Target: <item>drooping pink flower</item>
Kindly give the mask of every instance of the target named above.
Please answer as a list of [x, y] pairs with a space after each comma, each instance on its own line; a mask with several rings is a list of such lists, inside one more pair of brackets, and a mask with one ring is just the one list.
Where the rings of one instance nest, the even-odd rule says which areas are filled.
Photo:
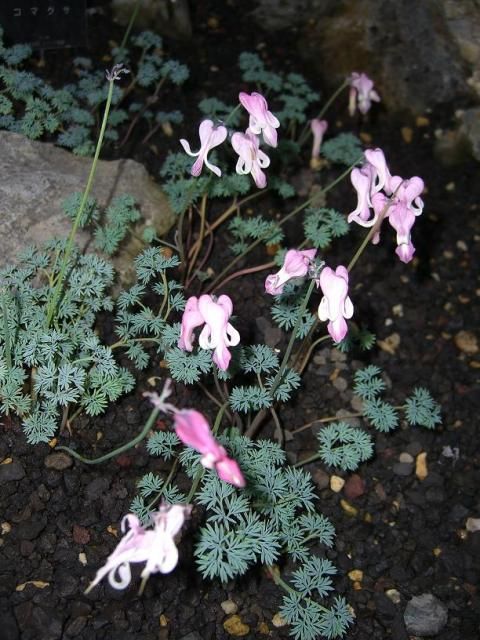
[[357, 108], [362, 114], [366, 114], [370, 109], [372, 101], [379, 102], [380, 98], [377, 92], [373, 89], [374, 83], [365, 73], [361, 73], [353, 72], [350, 77], [349, 111], [350, 115], [353, 116]]
[[193, 157], [198, 156], [191, 169], [191, 174], [197, 178], [200, 174], [204, 164], [214, 173], [220, 177], [222, 174], [220, 168], [212, 164], [208, 160], [208, 154], [211, 149], [223, 143], [227, 136], [227, 131], [226, 127], [221, 125], [216, 128], [212, 120], [207, 119], [202, 121], [199, 127], [199, 134], [201, 146], [198, 152], [192, 152], [188, 141], [184, 139], [180, 139], [181, 144], [187, 154]]
[[230, 324], [229, 319], [233, 311], [233, 304], [229, 296], [221, 295], [218, 299], [206, 294], [197, 299], [194, 295], [188, 299], [182, 319], [182, 326], [178, 346], [182, 350], [192, 351], [193, 331], [196, 327], [204, 326], [199, 336], [199, 346], [204, 349], [210, 349], [214, 351], [212, 358], [220, 369], [227, 370], [231, 359], [231, 355], [227, 347], [237, 345], [240, 341], [240, 333]]
[[236, 166], [236, 173], [242, 175], [251, 174], [258, 188], [265, 188], [267, 183], [266, 176], [263, 170], [270, 165], [270, 159], [259, 147], [259, 138], [255, 135], [247, 130], [245, 134], [237, 132], [232, 135], [231, 142], [235, 151], [239, 156]]
[[353, 221], [357, 222], [360, 226], [371, 226], [376, 221], [371, 216], [371, 210], [372, 204], [371, 200], [372, 192], [372, 184], [374, 180], [374, 167], [368, 163], [359, 168], [355, 168], [351, 171], [350, 178], [353, 186], [357, 193], [357, 208], [349, 214], [347, 219], [349, 223]]
[[236, 461], [228, 457], [226, 450], [217, 442], [212, 433], [206, 419], [200, 412], [193, 410], [183, 410], [175, 413], [174, 422], [175, 431], [180, 440], [186, 445], [191, 447], [202, 454], [201, 463], [205, 468], [215, 469], [220, 479], [233, 485], [239, 487], [245, 487], [245, 479]]
[[204, 319], [198, 307], [198, 298], [195, 296], [191, 296], [186, 302], [185, 308], [182, 316], [181, 331], [178, 343], [179, 348], [190, 352], [193, 351], [194, 329], [204, 324]]
[[380, 148], [370, 149], [365, 150], [364, 155], [368, 163], [374, 170], [372, 174], [372, 183], [371, 187], [372, 191], [372, 195], [382, 190], [383, 189], [387, 195], [391, 195], [394, 190], [391, 183], [392, 177], [388, 168], [383, 151]]
[[314, 259], [316, 254], [316, 249], [298, 250], [292, 249], [286, 252], [283, 265], [277, 273], [267, 276], [265, 283], [265, 289], [268, 294], [273, 295], [278, 295], [282, 293], [285, 283], [291, 279], [297, 277], [304, 277], [308, 272], [310, 264]]
[[396, 253], [402, 262], [408, 263], [413, 257], [415, 249], [411, 241], [411, 230], [417, 216], [421, 214], [423, 210], [423, 202], [420, 196], [424, 188], [424, 183], [422, 179], [415, 176], [408, 180], [402, 180], [399, 176], [394, 176], [391, 181], [395, 191], [388, 213], [388, 218], [391, 225], [397, 233], [396, 237], [397, 245]]
[[320, 154], [320, 150], [324, 135], [328, 127], [328, 122], [325, 120], [320, 120], [316, 118], [311, 120], [310, 125], [313, 136], [313, 140], [311, 156], [312, 160], [318, 160]]
[[98, 570], [95, 578], [86, 591], [86, 594], [95, 587], [107, 574], [111, 586], [116, 589], [123, 589], [128, 586], [131, 580], [130, 563], [146, 563], [141, 575], [145, 581], [153, 572], [168, 573], [174, 569], [178, 561], [178, 551], [175, 545], [174, 536], [178, 534], [191, 507], [183, 505], [161, 505], [159, 511], [152, 516], [153, 529], [146, 529], [135, 515], [129, 514], [124, 517], [121, 524], [121, 529], [124, 535], [113, 552], [108, 558], [104, 566]]
[[347, 333], [348, 329], [345, 319], [349, 319], [353, 316], [354, 308], [350, 298], [348, 296], [348, 270], [343, 266], [338, 266], [334, 272], [330, 267], [325, 267], [320, 274], [320, 286], [324, 295], [320, 303], [318, 310], [318, 316], [321, 321], [329, 321], [327, 328], [328, 332], [335, 342], [341, 342]]
[[265, 98], [260, 94], [255, 92], [248, 94], [244, 92], [240, 92], [239, 97], [240, 102], [250, 115], [249, 122], [249, 129], [253, 134], [258, 135], [263, 134], [263, 138], [266, 144], [273, 147], [277, 147], [277, 133], [276, 129], [280, 126], [280, 122], [268, 109], [268, 104]]

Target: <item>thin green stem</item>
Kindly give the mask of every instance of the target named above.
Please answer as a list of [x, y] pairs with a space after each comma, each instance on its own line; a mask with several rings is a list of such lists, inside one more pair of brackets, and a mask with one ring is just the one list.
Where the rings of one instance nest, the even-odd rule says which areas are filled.
[[120, 45], [120, 49], [124, 49], [129, 38], [132, 29], [138, 14], [142, 0], [137, 0], [125, 32], [122, 40]]
[[8, 309], [5, 298], [7, 295], [7, 290], [3, 289], [0, 294], [1, 296], [2, 311], [3, 317], [4, 339], [5, 347], [4, 351], [5, 353], [5, 359], [8, 371], [11, 372], [12, 367], [11, 345], [9, 324]]
[[[324, 105], [321, 110], [316, 117], [317, 119], [321, 119], [325, 114], [330, 106], [346, 87], [348, 87], [350, 83], [350, 79], [346, 79], [337, 89], [330, 97]], [[299, 137], [298, 142], [299, 145], [302, 146], [311, 134], [311, 130], [309, 126], [309, 120], [305, 125]]]
[[94, 178], [107, 124], [112, 98], [115, 79], [109, 80], [109, 88], [101, 128], [97, 142], [94, 158], [91, 167], [86, 186], [74, 221], [68, 239], [59, 273], [56, 280], [56, 284], [52, 296], [48, 305], [47, 326], [50, 326], [57, 309], [68, 265], [68, 263], [73, 247], [75, 238], [93, 183]]
[[152, 411], [143, 429], [134, 439], [110, 452], [98, 458], [92, 459], [85, 458], [69, 447], [62, 446], [56, 447], [56, 450], [63, 450], [76, 459], [86, 464], [92, 465], [104, 462], [130, 449], [140, 443], [147, 435], [152, 428], [160, 411], [156, 406]]

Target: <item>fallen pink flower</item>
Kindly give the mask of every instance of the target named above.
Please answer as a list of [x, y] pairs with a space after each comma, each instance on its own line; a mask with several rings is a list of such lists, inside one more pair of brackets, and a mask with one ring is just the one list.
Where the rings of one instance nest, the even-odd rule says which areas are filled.
[[353, 116], [357, 108], [364, 115], [369, 111], [372, 101], [376, 102], [380, 102], [380, 98], [377, 92], [373, 89], [374, 83], [365, 73], [361, 73], [353, 72], [350, 77], [349, 111], [349, 115]]
[[320, 286], [324, 295], [320, 303], [318, 310], [318, 316], [321, 321], [329, 320], [327, 328], [328, 332], [335, 342], [341, 342], [347, 333], [348, 329], [345, 319], [349, 319], [353, 316], [354, 308], [350, 298], [348, 296], [348, 282], [349, 278], [347, 269], [343, 266], [338, 266], [335, 272], [329, 267], [325, 267], [320, 274]]
[[198, 156], [191, 169], [191, 174], [197, 178], [200, 174], [204, 164], [214, 173], [220, 177], [222, 174], [220, 168], [212, 164], [208, 160], [208, 154], [211, 149], [223, 143], [227, 137], [227, 131], [226, 127], [222, 125], [215, 127], [213, 121], [207, 119], [202, 121], [199, 127], [199, 134], [201, 146], [198, 152], [192, 152], [188, 141], [184, 139], [180, 139], [181, 144], [187, 154], [193, 157]]
[[124, 535], [113, 552], [108, 558], [104, 566], [98, 570], [95, 578], [84, 593], [89, 593], [107, 574], [110, 585], [116, 589], [123, 589], [128, 586], [131, 580], [130, 563], [147, 562], [140, 576], [145, 580], [153, 573], [170, 573], [178, 563], [178, 551], [175, 545], [174, 536], [178, 534], [184, 522], [185, 518], [190, 512], [190, 507], [182, 505], [162, 505], [157, 513], [152, 515], [153, 529], [146, 529], [135, 515], [129, 514], [124, 517], [121, 524], [121, 529]]
[[265, 283], [265, 289], [268, 294], [273, 295], [278, 295], [282, 293], [285, 283], [291, 279], [297, 277], [304, 277], [308, 272], [311, 263], [314, 259], [316, 254], [316, 249], [298, 250], [292, 249], [286, 252], [283, 265], [277, 273], [267, 276]]
[[215, 469], [220, 479], [233, 485], [239, 487], [244, 487], [246, 483], [242, 473], [236, 461], [228, 457], [226, 450], [215, 439], [212, 433], [205, 417], [199, 412], [195, 410], [183, 410], [175, 412], [174, 421], [174, 427], [178, 437], [184, 444], [193, 448], [197, 451], [202, 454], [201, 463], [205, 468]]
[[260, 94], [255, 92], [248, 94], [244, 92], [240, 92], [239, 97], [240, 102], [250, 115], [249, 122], [249, 129], [253, 134], [258, 135], [263, 134], [263, 138], [265, 143], [273, 147], [277, 147], [277, 133], [276, 128], [280, 127], [280, 122], [268, 109], [268, 105], [266, 99]]
[[231, 142], [235, 151], [239, 156], [236, 166], [236, 173], [242, 175], [251, 174], [257, 187], [261, 189], [266, 187], [267, 181], [263, 169], [267, 168], [270, 164], [270, 159], [259, 147], [259, 138], [248, 131], [244, 134], [237, 132], [232, 135]]

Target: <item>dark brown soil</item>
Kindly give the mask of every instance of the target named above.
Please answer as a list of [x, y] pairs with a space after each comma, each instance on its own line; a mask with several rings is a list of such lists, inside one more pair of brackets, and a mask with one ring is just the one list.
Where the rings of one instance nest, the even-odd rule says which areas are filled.
[[[478, 164], [468, 163], [445, 170], [433, 157], [434, 130], [449, 122], [450, 110], [428, 114], [429, 125], [421, 127], [379, 109], [369, 122], [348, 123], [345, 109], [339, 105], [337, 117], [347, 129], [371, 135], [372, 145], [382, 147], [395, 174], [423, 176], [428, 189], [425, 210], [414, 227], [415, 261], [406, 266], [396, 258], [391, 233], [385, 233], [380, 246], [369, 248], [352, 274], [352, 293], [358, 318], [383, 341], [398, 333], [401, 343], [390, 352], [379, 347], [345, 360], [329, 347], [318, 352], [306, 372], [301, 392], [281, 415], [284, 425], [292, 430], [320, 416], [333, 414], [340, 409], [352, 410], [350, 385], [354, 369], [369, 362], [381, 365], [391, 381], [389, 397], [398, 405], [415, 385], [427, 386], [442, 406], [443, 426], [432, 432], [403, 426], [391, 435], [377, 437], [377, 456], [357, 472], [364, 483], [364, 494], [354, 499], [325, 487], [319, 491], [319, 509], [334, 522], [337, 532], [335, 549], [328, 554], [340, 569], [336, 586], [354, 608], [356, 619], [347, 640], [409, 640], [402, 617], [407, 602], [414, 594], [433, 593], [448, 607], [448, 621], [437, 640], [478, 640], [480, 619], [479, 584], [480, 533], [466, 533], [466, 519], [480, 517], [479, 484], [480, 448], [476, 418], [480, 409], [480, 353], [464, 354], [454, 341], [460, 331], [478, 332], [480, 284], [478, 278], [480, 236]], [[159, 467], [141, 447], [97, 468], [76, 463], [62, 472], [45, 467], [49, 446], [28, 447], [18, 426], [5, 417], [0, 428], [0, 461], [13, 460], [0, 466], [0, 639], [51, 640], [64, 637], [91, 640], [202, 640], [231, 638], [222, 627], [226, 617], [219, 603], [230, 598], [238, 605], [238, 614], [251, 630], [244, 638], [288, 638], [287, 629], [272, 626], [281, 595], [274, 584], [259, 570], [226, 585], [201, 581], [191, 557], [196, 530], [187, 527], [180, 545], [180, 564], [171, 575], [151, 578], [142, 597], [137, 594], [138, 580], [122, 593], [100, 585], [86, 597], [83, 591], [116, 544], [115, 532], [135, 493], [135, 483], [144, 472]], [[269, 37], [253, 25], [243, 3], [193, 3], [194, 37], [188, 44], [166, 41], [173, 55], [191, 66], [191, 79], [177, 98], [188, 119], [181, 135], [191, 134], [199, 123], [195, 105], [204, 93], [232, 102], [241, 87], [235, 62], [241, 50], [254, 50], [261, 42], [273, 68], [288, 67], [309, 75], [295, 53], [293, 32]], [[98, 455], [130, 439], [143, 425], [150, 409], [140, 395], [146, 384], [141, 382], [137, 391], [95, 421], [79, 418], [70, 442], [88, 455]], [[236, 314], [241, 318], [245, 304], [244, 331], [252, 340], [263, 340], [269, 319], [260, 276], [235, 281], [225, 290], [238, 300]], [[151, 140], [155, 147], [143, 148], [138, 144], [145, 132], [137, 131], [127, 153], [146, 164], [154, 176], [167, 151], [165, 137]], [[428, 476], [421, 482], [413, 472], [401, 476], [397, 463], [400, 453], [427, 453]], [[315, 439], [308, 429], [287, 445], [292, 461], [311, 454]], [[355, 206], [352, 190], [346, 182], [329, 199], [329, 204], [347, 213]], [[108, 20], [96, 18], [90, 34], [94, 52], [111, 37]], [[328, 260], [350, 255], [362, 238], [357, 229], [335, 247]], [[211, 266], [215, 269], [224, 262], [228, 237], [220, 233]], [[259, 200], [258, 211], [280, 210], [281, 201]], [[193, 391], [176, 388], [180, 404], [194, 401]], [[403, 125], [413, 128], [413, 140], [407, 144], [400, 133]], [[354, 569], [363, 571], [363, 579], [356, 583], [347, 575]], [[320, 487], [325, 479], [313, 464], [310, 469]], [[394, 604], [385, 593], [396, 588], [401, 602]], [[457, 460], [444, 456], [446, 446], [459, 451]], [[348, 390], [332, 382], [339, 377], [348, 382]], [[303, 171], [295, 179], [305, 181], [309, 175]], [[258, 261], [269, 259], [260, 251]]]

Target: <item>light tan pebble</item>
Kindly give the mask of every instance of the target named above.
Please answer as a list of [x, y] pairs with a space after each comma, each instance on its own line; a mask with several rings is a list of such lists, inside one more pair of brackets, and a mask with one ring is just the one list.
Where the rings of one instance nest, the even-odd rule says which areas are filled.
[[413, 131], [411, 127], [405, 126], [401, 128], [401, 134], [403, 139], [405, 143], [409, 144], [412, 142], [413, 136]]
[[430, 123], [430, 119], [428, 117], [424, 116], [417, 116], [416, 119], [416, 126], [420, 128], [421, 127], [425, 127], [429, 126]]
[[467, 355], [471, 355], [476, 354], [479, 350], [477, 337], [474, 333], [470, 331], [462, 330], [457, 333], [454, 337], [454, 342], [458, 349]]
[[396, 304], [398, 305], [394, 305], [392, 308], [393, 315], [399, 317], [403, 317], [403, 305], [401, 304]]
[[466, 252], [468, 251], [468, 247], [465, 241], [461, 240], [458, 240], [456, 243], [456, 247], [460, 250]]
[[450, 182], [445, 185], [445, 190], [449, 192], [453, 192], [455, 189], [455, 184], [454, 182]]
[[427, 452], [423, 452], [417, 455], [415, 469], [415, 474], [418, 479], [422, 481], [428, 476], [427, 456]]
[[272, 622], [273, 626], [277, 628], [281, 628], [287, 625], [287, 621], [280, 613], [276, 613], [273, 617]]
[[353, 569], [355, 570], [351, 570], [348, 574], [348, 577], [353, 581], [361, 582], [363, 579], [363, 571], [358, 569]]
[[399, 461], [405, 463], [413, 463], [414, 461], [414, 457], [410, 454], [407, 452], [402, 452], [399, 457]]
[[469, 517], [466, 522], [466, 530], [472, 533], [480, 530], [480, 518], [475, 518]]
[[391, 588], [393, 589], [388, 589], [385, 593], [386, 596], [395, 604], [399, 604], [401, 600], [401, 596], [397, 589]]
[[233, 601], [229, 599], [230, 600], [226, 600], [221, 603], [221, 607], [225, 614], [230, 615], [237, 613], [238, 609], [238, 608], [237, 604]]
[[84, 552], [80, 552], [78, 556], [78, 559], [80, 563], [84, 566], [86, 566], [88, 561], [87, 562], [87, 557], [85, 553]]
[[332, 475], [330, 479], [330, 486], [331, 490], [337, 493], [341, 491], [345, 484], [345, 480], [342, 478], [338, 476], [334, 475]]
[[358, 514], [358, 510], [354, 507], [347, 501], [343, 499], [340, 502], [342, 508], [347, 514], [348, 515], [352, 517], [356, 516]]
[[382, 350], [393, 355], [395, 354], [400, 344], [401, 339], [399, 333], [394, 333], [388, 336], [383, 340], [378, 340], [378, 344]]
[[355, 412], [362, 412], [363, 410], [363, 401], [361, 397], [356, 395], [354, 395], [351, 400], [350, 404], [352, 408]]
[[237, 637], [242, 637], [247, 635], [250, 631], [250, 627], [244, 623], [238, 615], [234, 615], [224, 620], [223, 627], [228, 634]]
[[342, 377], [338, 376], [333, 382], [333, 386], [339, 391], [344, 391], [348, 388], [348, 383], [346, 379]]

